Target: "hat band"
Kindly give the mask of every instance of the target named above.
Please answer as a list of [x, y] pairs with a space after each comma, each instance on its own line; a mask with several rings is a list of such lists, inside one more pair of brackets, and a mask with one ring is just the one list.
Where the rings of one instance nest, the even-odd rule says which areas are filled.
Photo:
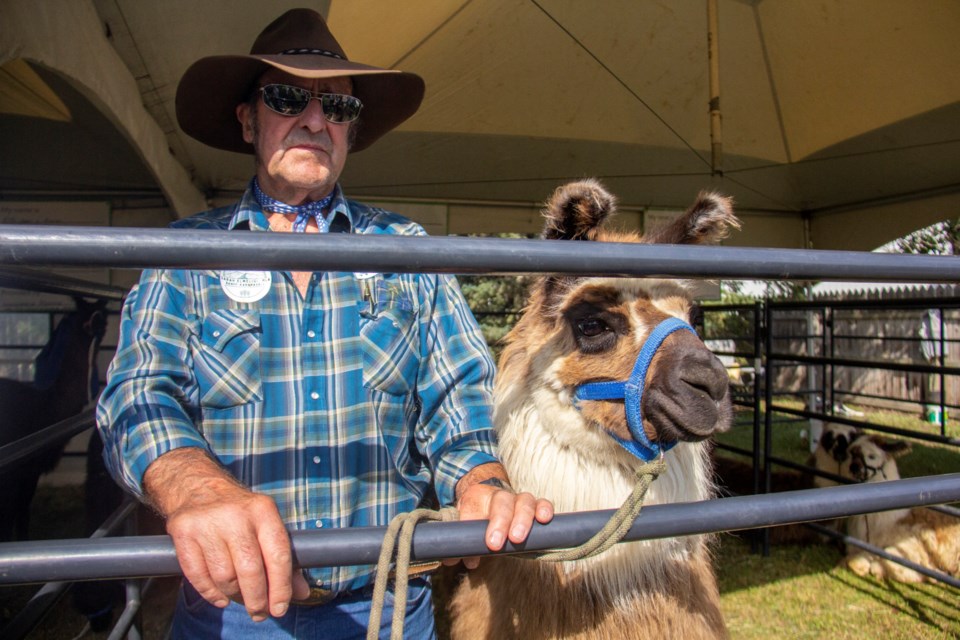
[[320, 55], [345, 60], [347, 59], [343, 56], [332, 51], [321, 49], [299, 48], [285, 50], [280, 52], [280, 55]]

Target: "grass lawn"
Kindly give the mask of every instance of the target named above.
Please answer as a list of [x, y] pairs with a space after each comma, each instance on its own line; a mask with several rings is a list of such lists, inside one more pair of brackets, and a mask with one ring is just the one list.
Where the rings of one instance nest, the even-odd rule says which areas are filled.
[[921, 638], [960, 638], [960, 593], [954, 588], [934, 583], [915, 585], [882, 582], [869, 578], [862, 578], [837, 564], [841, 556], [834, 546], [774, 546], [769, 557], [751, 553], [749, 543], [731, 535], [723, 535], [717, 550], [716, 563], [723, 610], [732, 638], [746, 640], [767, 640], [771, 638], [851, 640], [874, 638], [913, 640]]

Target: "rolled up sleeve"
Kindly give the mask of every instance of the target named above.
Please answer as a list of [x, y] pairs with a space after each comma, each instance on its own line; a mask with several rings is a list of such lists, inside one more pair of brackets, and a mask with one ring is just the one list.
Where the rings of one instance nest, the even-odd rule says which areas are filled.
[[422, 363], [418, 387], [421, 411], [417, 437], [421, 448], [430, 460], [434, 471], [434, 484], [440, 504], [449, 505], [455, 503], [455, 487], [460, 478], [476, 466], [497, 461], [495, 436], [492, 424], [492, 396], [495, 367], [481, 332], [455, 279], [448, 275], [421, 277], [421, 353]]
[[199, 393], [192, 367], [188, 338], [195, 330], [196, 320], [183, 310], [188, 307], [183, 283], [170, 271], [147, 270], [126, 299], [122, 313], [117, 352], [108, 370], [107, 383], [97, 406], [97, 425], [104, 443], [104, 459], [113, 477], [136, 496], [143, 498], [142, 477], [152, 462], [168, 451], [182, 447], [210, 448], [196, 427]]

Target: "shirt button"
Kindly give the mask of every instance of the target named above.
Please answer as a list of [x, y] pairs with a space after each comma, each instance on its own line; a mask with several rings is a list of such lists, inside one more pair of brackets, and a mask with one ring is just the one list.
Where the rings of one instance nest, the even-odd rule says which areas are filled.
[[315, 331], [312, 330], [308, 330], [307, 335], [310, 338], [315, 338], [316, 336], [316, 335]]
[[222, 333], [218, 330], [216, 330], [212, 332], [213, 337], [219, 337], [221, 334]]
[[323, 524], [321, 520], [317, 520], [315, 523], [316, 527], [318, 528], [322, 528], [323, 526]]
[[318, 392], [315, 391], [310, 393], [310, 397], [315, 400], [318, 400], [320, 396]]
[[315, 456], [313, 457], [313, 461], [315, 464], [319, 464], [321, 460], [320, 456]]

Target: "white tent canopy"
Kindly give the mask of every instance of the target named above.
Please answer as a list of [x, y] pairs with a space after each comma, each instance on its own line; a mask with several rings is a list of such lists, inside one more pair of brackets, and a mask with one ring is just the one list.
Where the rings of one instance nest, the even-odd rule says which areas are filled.
[[[129, 175], [129, 151], [106, 157], [95, 149], [70, 147], [53, 159], [24, 147], [69, 125], [26, 115], [0, 115], [4, 172], [0, 187], [13, 194], [159, 187], [178, 216], [201, 209], [204, 199], [232, 198], [253, 172], [250, 157], [210, 149], [184, 135], [175, 124], [173, 101], [178, 80], [188, 65], [204, 55], [246, 52], [261, 28], [289, 7], [307, 5], [323, 12], [352, 60], [417, 72], [428, 82], [421, 112], [369, 150], [351, 157], [343, 181], [350, 196], [439, 211], [445, 232], [524, 230], [536, 223], [535, 208], [560, 182], [585, 176], [601, 177], [628, 210], [684, 208], [704, 188], [734, 195], [745, 226], [731, 244], [797, 247], [871, 249], [912, 230], [960, 214], [960, 4], [953, 0], [824, 0], [715, 0], [717, 71], [712, 77], [720, 119], [712, 122], [708, 0], [582, 2], [577, 0], [336, 0], [321, 2], [70, 0], [7, 0], [0, 9], [0, 64], [24, 59], [63, 95], [73, 91], [133, 149], [140, 174]], [[56, 163], [93, 155], [101, 161], [72, 174]], [[6, 170], [26, 157], [31, 165]], [[451, 223], [454, 212], [470, 223]]]

